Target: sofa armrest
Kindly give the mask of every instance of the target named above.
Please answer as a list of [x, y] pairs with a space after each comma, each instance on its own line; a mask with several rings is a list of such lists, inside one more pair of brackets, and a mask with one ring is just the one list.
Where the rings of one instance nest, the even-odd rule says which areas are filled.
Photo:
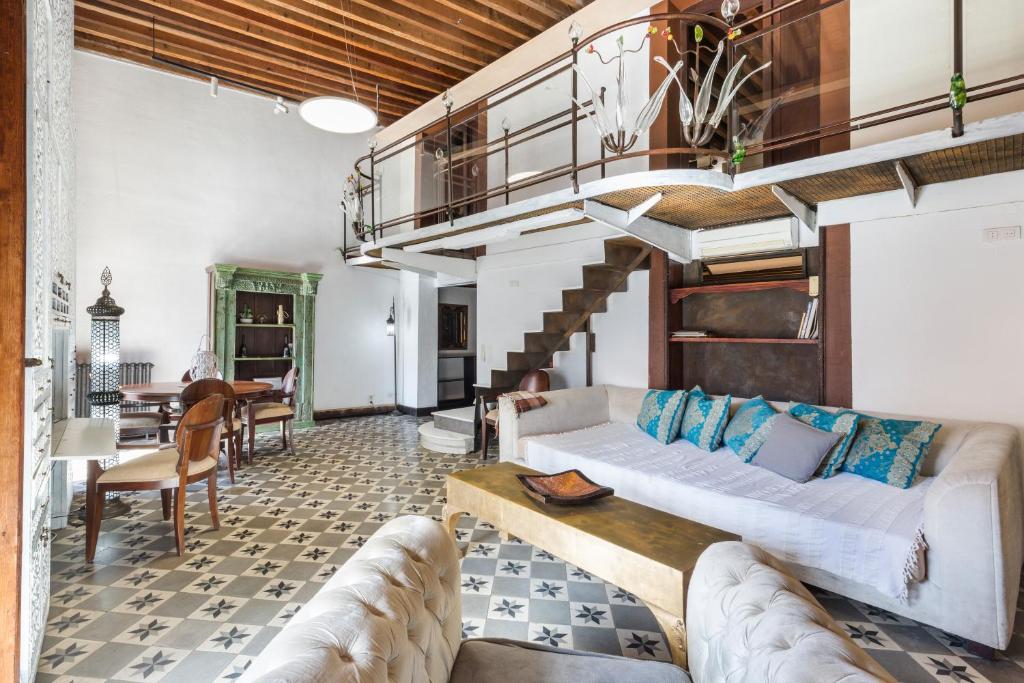
[[1008, 645], [1015, 614], [1022, 559], [1022, 518], [1020, 445], [1017, 431], [1008, 425], [978, 424], [968, 432], [953, 458], [936, 477], [926, 495], [924, 513], [924, 534], [928, 549], [928, 580], [947, 588], [942, 595], [948, 598], [947, 613], [957, 615], [961, 633], [987, 633], [991, 636], [978, 641], [1002, 650]]
[[572, 431], [609, 422], [608, 398], [606, 388], [602, 386], [566, 389], [540, 393], [546, 400], [548, 404], [517, 416], [511, 400], [504, 396], [499, 397], [499, 420], [498, 425], [500, 454], [499, 459], [505, 461], [520, 459], [524, 456], [522, 438], [527, 436]]
[[779, 561], [762, 549], [740, 542], [718, 542], [708, 547], [699, 557], [689, 582], [686, 598], [686, 627], [690, 675], [697, 681], [786, 681], [790, 683], [894, 683], [894, 679], [838, 626], [802, 583], [787, 572]]

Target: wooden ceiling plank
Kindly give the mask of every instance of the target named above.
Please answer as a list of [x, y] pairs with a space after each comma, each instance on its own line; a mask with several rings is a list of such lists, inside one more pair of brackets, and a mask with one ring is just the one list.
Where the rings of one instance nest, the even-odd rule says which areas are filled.
[[[518, 21], [528, 27], [531, 32], [540, 33], [547, 27], [547, 22], [528, 11], [524, 11], [522, 7], [515, 7], [506, 0], [475, 0], [475, 3], [493, 11], [500, 16], [497, 20], [500, 22], [512, 20]], [[464, 5], [469, 4], [467, 0]]]
[[[363, 44], [373, 45], [375, 50], [392, 54], [395, 50], [414, 59], [427, 59], [439, 64], [452, 67], [463, 73], [471, 73], [490, 62], [494, 57], [482, 51], [471, 50], [467, 48], [455, 49], [422, 45], [418, 48], [409, 40], [394, 40], [381, 31], [352, 20], [346, 20], [337, 14], [298, 0], [221, 0], [226, 3], [245, 8], [251, 13], [270, 17], [302, 27], [309, 27], [311, 22], [318, 22], [326, 26], [327, 33], [342, 41], [348, 35], [352, 45], [360, 44], [353, 36], [361, 37]], [[390, 51], [384, 50], [383, 46], [389, 47]], [[395, 57], [405, 61], [405, 57]]]
[[[437, 4], [446, 8], [455, 14], [450, 16], [449, 20], [465, 23], [467, 18], [479, 23], [505, 32], [515, 38], [517, 46], [533, 37], [535, 30], [517, 22], [513, 23], [504, 21], [493, 10], [458, 0], [432, 0]], [[418, 0], [395, 0], [400, 4], [407, 6], [421, 4]], [[515, 48], [505, 48], [510, 50]]]
[[570, 15], [576, 10], [568, 10], [563, 3], [550, 0], [516, 0], [521, 4], [536, 12], [548, 17], [545, 28], [547, 28]]
[[[300, 101], [307, 97], [336, 89], [336, 84], [328, 82], [321, 78], [304, 81], [264, 66], [236, 60], [209, 52], [195, 50], [176, 44], [161, 44], [157, 42], [163, 56], [212, 73], [256, 86], [274, 93]], [[152, 60], [146, 36], [116, 30], [108, 25], [94, 23], [90, 19], [82, 17], [76, 30], [76, 44], [94, 48], [103, 45], [116, 49], [121, 49], [130, 54], [132, 61], [181, 75], [199, 76], [175, 69], [173, 66]], [[380, 111], [399, 118], [410, 110], [409, 104], [381, 101]]]
[[[183, 0], [168, 2], [164, 0], [79, 0], [84, 6], [116, 8], [121, 14], [148, 17], [160, 12], [165, 24], [169, 14], [179, 16], [178, 27], [229, 38], [233, 37], [242, 44], [261, 43], [299, 53], [306, 59], [313, 57], [332, 62], [347, 70], [350, 67], [372, 77], [373, 81], [387, 80], [404, 84], [412, 88], [433, 94], [450, 84], [452, 77], [441, 79], [434, 76], [415, 74], [406, 69], [378, 65], [355, 59], [353, 52], [322, 45], [311, 45], [308, 36], [298, 36], [278, 31], [270, 27], [249, 22], [230, 12], [219, 12], [201, 4]], [[159, 17], [157, 22], [158, 28], [161, 23]]]
[[[217, 41], [195, 33], [177, 30], [176, 28], [157, 24], [158, 47], [171, 45], [165, 40], [160, 40], [160, 35], [171, 34], [180, 40], [200, 45], [202, 50], [209, 51], [213, 50], [228, 52], [250, 59], [261, 60], [281, 67], [313, 72], [311, 68], [302, 68], [299, 62], [283, 59], [275, 55], [258, 53], [236, 45], [228, 41]], [[130, 39], [140, 44], [147, 44], [151, 39], [150, 27], [147, 21], [132, 17], [116, 15], [94, 7], [76, 6], [79, 15], [75, 18], [84, 21], [91, 19], [100, 27], [109, 26], [113, 32], [120, 21], [128, 27], [121, 30], [136, 32]], [[405, 99], [414, 108], [427, 98], [395, 90], [388, 93], [395, 99]], [[366, 97], [372, 97], [374, 93], [373, 85], [357, 80], [356, 87], [364, 92]], [[336, 74], [315, 70], [317, 75], [337, 78], [351, 86], [348, 80]], [[112, 39], [122, 37], [112, 33]]]
[[[488, 41], [501, 48], [493, 56], [498, 56], [516, 47], [533, 36], [530, 32], [492, 18], [488, 20], [479, 20], [469, 11], [464, 2], [458, 3], [447, 0], [384, 0], [344, 0], [363, 7], [375, 9], [393, 20], [407, 20], [411, 18], [419, 25], [434, 28], [443, 38], [465, 40], [471, 46], [481, 49], [488, 48], [493, 51], [493, 46], [481, 44], [480, 40]], [[325, 4], [320, 0], [305, 0], [319, 4]], [[390, 29], [386, 21], [379, 28]]]

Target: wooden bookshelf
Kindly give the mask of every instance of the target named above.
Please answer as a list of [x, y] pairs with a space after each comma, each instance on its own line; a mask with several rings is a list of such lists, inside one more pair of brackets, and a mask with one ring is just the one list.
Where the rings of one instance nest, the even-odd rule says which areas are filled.
[[790, 344], [813, 345], [820, 343], [820, 340], [816, 338], [807, 339], [795, 338], [765, 338], [723, 337], [712, 337], [670, 337], [669, 341], [672, 343], [732, 343], [755, 344]]
[[[296, 427], [312, 426], [313, 358], [315, 319], [315, 297], [321, 274], [251, 269], [229, 264], [215, 264], [209, 267], [213, 311], [212, 324], [214, 347], [227, 381], [282, 377], [292, 367], [298, 368], [300, 372], [296, 402]], [[286, 314], [282, 322], [278, 322], [277, 312], [280, 307]], [[286, 344], [291, 344], [290, 355], [283, 355]], [[246, 355], [240, 355], [244, 343]]]
[[674, 288], [670, 290], [670, 302], [674, 304], [687, 297], [696, 294], [737, 293], [761, 291], [776, 289], [788, 289], [805, 294], [810, 292], [810, 278], [801, 278], [799, 279], [766, 281], [758, 282], [748, 282], [708, 285], [702, 285]]

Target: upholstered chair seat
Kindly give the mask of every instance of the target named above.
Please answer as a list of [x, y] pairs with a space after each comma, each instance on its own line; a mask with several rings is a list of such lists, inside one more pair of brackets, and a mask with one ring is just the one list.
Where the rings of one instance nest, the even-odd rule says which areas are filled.
[[280, 417], [292, 416], [295, 413], [292, 407], [282, 403], [272, 402], [258, 403], [243, 409], [243, 417], [247, 417], [250, 407], [254, 412], [255, 419], [258, 420]]
[[499, 416], [499, 408], [493, 408], [495, 409], [488, 410], [484, 418], [491, 424], [496, 424]]
[[[97, 480], [100, 483], [133, 482], [150, 482], [161, 481], [178, 477], [177, 464], [179, 460], [179, 454], [177, 448], [169, 447], [133, 459], [104, 471]], [[210, 456], [200, 460], [188, 460], [188, 477], [208, 472], [217, 467], [217, 461]]]

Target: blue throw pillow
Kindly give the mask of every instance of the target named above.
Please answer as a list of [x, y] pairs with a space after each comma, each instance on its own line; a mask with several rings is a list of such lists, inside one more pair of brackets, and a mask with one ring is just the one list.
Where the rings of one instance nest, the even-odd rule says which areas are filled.
[[826, 479], [838, 473], [842, 464], [846, 458], [856, 435], [860, 415], [852, 411], [842, 411], [834, 413], [809, 405], [801, 403], [791, 406], [788, 412], [791, 416], [812, 427], [841, 435], [840, 439], [831, 449], [818, 471], [818, 475]]
[[636, 425], [647, 434], [664, 444], [668, 444], [678, 438], [687, 392], [680, 391], [649, 390], [644, 397], [640, 412], [637, 418]]
[[706, 451], [714, 451], [721, 445], [731, 401], [731, 395], [715, 398], [707, 396], [699, 387], [695, 387], [689, 394], [684, 412], [681, 433], [682, 437]]
[[729, 421], [724, 433], [724, 442], [745, 462], [749, 463], [754, 457], [765, 441], [772, 428], [777, 412], [761, 395], [749, 400], [739, 407], [733, 418]]
[[859, 430], [841, 469], [900, 488], [909, 488], [913, 483], [926, 453], [941, 425], [925, 421], [885, 419], [859, 414]]

